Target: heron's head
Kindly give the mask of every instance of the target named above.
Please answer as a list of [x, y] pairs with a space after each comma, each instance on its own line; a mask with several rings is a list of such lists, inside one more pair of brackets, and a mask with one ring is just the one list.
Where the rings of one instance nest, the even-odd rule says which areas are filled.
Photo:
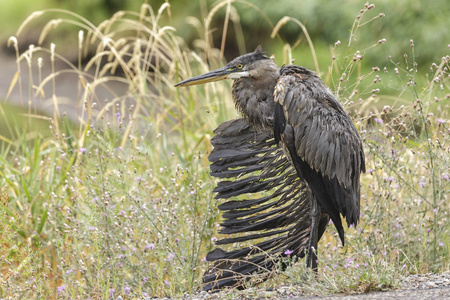
[[274, 72], [278, 73], [278, 69], [275, 63], [263, 53], [259, 46], [254, 52], [243, 55], [236, 58], [230, 62], [224, 67], [180, 82], [175, 85], [175, 87], [195, 85], [227, 79], [252, 78], [257, 80], [268, 75], [268, 72]]

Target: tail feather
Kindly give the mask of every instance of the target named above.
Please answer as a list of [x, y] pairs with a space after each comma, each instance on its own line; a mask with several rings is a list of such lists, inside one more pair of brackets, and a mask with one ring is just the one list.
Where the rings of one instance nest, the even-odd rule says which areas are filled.
[[[220, 181], [214, 190], [217, 194], [216, 198], [228, 200], [219, 206], [224, 218], [220, 232], [233, 235], [217, 241], [218, 245], [241, 243], [242, 248], [230, 251], [217, 248], [207, 254], [206, 259], [213, 263], [203, 276], [203, 290], [218, 290], [226, 287], [243, 288], [248, 282], [257, 283], [265, 280], [271, 276], [278, 267], [286, 268], [285, 258], [288, 254], [292, 257], [303, 257], [309, 241], [310, 221], [309, 212], [313, 196], [306, 184], [299, 178], [294, 168], [278, 147], [270, 131], [258, 131], [249, 126], [244, 119], [235, 119], [221, 124], [215, 131], [215, 135], [211, 141], [214, 148], [209, 157], [212, 176], [228, 180]], [[324, 219], [319, 230], [321, 236], [329, 221]], [[254, 245], [245, 244], [250, 241], [254, 241]]]

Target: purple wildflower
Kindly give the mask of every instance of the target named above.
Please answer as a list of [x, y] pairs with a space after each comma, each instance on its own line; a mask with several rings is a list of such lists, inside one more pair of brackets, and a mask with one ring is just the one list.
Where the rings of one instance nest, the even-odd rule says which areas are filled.
[[294, 251], [293, 250], [289, 250], [289, 249], [285, 251], [284, 250], [284, 254], [288, 256], [292, 254]]
[[426, 183], [424, 178], [422, 177], [419, 182], [419, 185], [422, 189], [424, 187]]
[[79, 149], [80, 153], [82, 153], [86, 152], [87, 149], [85, 148], [81, 148]]
[[124, 286], [124, 289], [123, 287], [125, 294], [129, 294], [131, 292], [131, 288], [128, 286]]
[[374, 118], [374, 121], [379, 124], [382, 124], [383, 122], [384, 121], [380, 118]]
[[58, 295], [59, 295], [65, 292], [66, 288], [66, 287], [63, 283], [63, 285], [57, 287], [57, 291]]
[[155, 249], [155, 245], [152, 243], [150, 244], [146, 244], [144, 247], [144, 251], [153, 250]]

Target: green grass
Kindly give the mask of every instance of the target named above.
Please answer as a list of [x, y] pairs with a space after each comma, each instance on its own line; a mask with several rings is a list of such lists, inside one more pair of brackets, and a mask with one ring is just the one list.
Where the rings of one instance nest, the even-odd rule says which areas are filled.
[[[185, 89], [174, 89], [175, 82], [225, 64], [220, 51], [211, 45], [210, 28], [198, 27], [199, 37], [192, 50], [172, 28], [159, 22], [168, 9], [144, 5], [140, 12], [122, 12], [96, 27], [78, 15], [62, 10], [52, 10], [65, 22], [77, 25], [84, 34], [73, 33], [78, 40], [80, 60], [87, 47], [95, 47], [96, 55], [84, 66], [67, 64], [69, 69], [78, 75], [82, 107], [83, 120], [75, 125], [57, 114], [37, 125], [34, 120], [40, 119], [34, 111], [19, 118], [6, 117], [14, 109], [1, 106], [2, 124], [0, 155], [0, 215], [1, 257], [0, 298], [61, 298], [103, 299], [121, 295], [127, 299], [146, 295], [160, 297], [192, 294], [199, 288], [202, 274], [208, 265], [203, 259], [212, 246], [220, 219], [212, 190], [215, 184], [207, 172], [212, 130], [220, 123], [236, 116], [228, 81]], [[304, 291], [316, 294], [337, 293], [359, 293], [371, 290], [383, 290], [397, 287], [402, 276], [412, 273], [437, 272], [449, 269], [449, 153], [449, 58], [438, 58], [428, 75], [416, 72], [414, 46], [406, 57], [394, 57], [378, 70], [362, 66], [361, 55], [368, 56], [378, 49], [378, 42], [360, 48], [357, 39], [332, 48], [335, 60], [318, 60], [322, 76], [349, 111], [364, 140], [368, 172], [362, 178], [361, 224], [346, 231], [346, 248], [341, 248], [331, 225], [319, 246], [320, 271], [318, 279], [308, 277], [302, 261], [264, 284], [270, 286], [300, 282]], [[116, 80], [127, 83], [132, 101], [112, 96], [106, 104], [95, 96], [95, 86]], [[28, 56], [41, 57], [51, 65], [57, 60], [65, 60], [55, 49], [32, 48], [25, 52]], [[27, 87], [36, 98], [43, 97], [40, 88], [54, 85], [53, 77], [40, 78], [35, 74], [35, 86]], [[287, 47], [280, 61], [298, 55]], [[356, 24], [353, 30], [363, 35], [367, 27]], [[18, 58], [24, 60], [27, 56], [16, 49]], [[86, 72], [86, 67], [95, 70], [93, 77]], [[58, 94], [46, 95], [58, 102]], [[50, 28], [44, 28], [43, 39], [49, 32]], [[309, 49], [311, 45], [304, 45], [300, 49]], [[16, 81], [12, 88], [21, 88]], [[12, 38], [11, 47], [17, 45]], [[325, 56], [322, 49], [318, 56]]]

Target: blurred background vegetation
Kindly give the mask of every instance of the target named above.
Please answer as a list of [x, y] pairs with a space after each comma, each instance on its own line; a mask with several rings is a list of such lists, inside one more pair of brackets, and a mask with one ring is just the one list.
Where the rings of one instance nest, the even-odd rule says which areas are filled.
[[[307, 28], [315, 46], [319, 60], [328, 65], [331, 55], [329, 49], [338, 40], [347, 44], [349, 37], [349, 31], [355, 18], [355, 14], [363, 5], [365, 1], [351, 0], [338, 1], [334, 0], [306, 0], [302, 1], [292, 0], [265, 1], [251, 0], [251, 2], [267, 15], [268, 20], [244, 2], [232, 4], [239, 10], [239, 16], [235, 15], [237, 19], [231, 20], [237, 26], [229, 25], [225, 51], [225, 57], [229, 60], [240, 54], [254, 50], [260, 43], [269, 53], [280, 53], [282, 46], [280, 39], [274, 41], [269, 37], [273, 26], [269, 23], [276, 24], [283, 16], [291, 16], [301, 21]], [[448, 16], [450, 4], [447, 0], [428, 1], [424, 0], [402, 0], [396, 1], [380, 0], [375, 2], [377, 9], [385, 14], [383, 21], [369, 24], [371, 30], [366, 30], [366, 34], [358, 37], [360, 46], [366, 42], [368, 47], [376, 39], [387, 39], [383, 52], [379, 50], [369, 56], [364, 66], [372, 66], [377, 65], [381, 67], [387, 62], [386, 56], [398, 57], [409, 51], [409, 39], [415, 40], [416, 60], [420, 68], [428, 68], [434, 58], [446, 54], [450, 24]], [[34, 11], [56, 7], [70, 10], [85, 17], [96, 25], [120, 10], [138, 11], [144, 0], [92, 0], [74, 1], [52, 0], [31, 1], [25, 0], [1, 0], [0, 21], [0, 41], [3, 46], [9, 36], [13, 35], [27, 16]], [[184, 0], [174, 0], [170, 2], [172, 12], [162, 23], [175, 27], [178, 33], [189, 43], [194, 43], [199, 36], [195, 26], [185, 26], [194, 22], [186, 17], [193, 16], [202, 22], [217, 1], [207, 0], [191, 1], [188, 6]], [[292, 45], [299, 39], [303, 40], [293, 54], [297, 63], [313, 69], [310, 51], [305, 50], [309, 46], [304, 42], [304, 35], [299, 36], [298, 26], [290, 22], [280, 30], [280, 36], [286, 42]], [[220, 47], [222, 32], [227, 6], [221, 8], [212, 21], [214, 45]], [[36, 44], [42, 26], [36, 26], [34, 31], [29, 28], [22, 35], [19, 41], [23, 45], [31, 43]], [[235, 28], [241, 28], [246, 41], [237, 42]], [[159, 7], [167, 1], [162, 0], [146, 1], [153, 7]], [[64, 40], [64, 29], [56, 33]], [[68, 49], [77, 49], [72, 45], [67, 45]], [[44, 22], [41, 17], [38, 22]], [[50, 14], [48, 20], [52, 19]]]

